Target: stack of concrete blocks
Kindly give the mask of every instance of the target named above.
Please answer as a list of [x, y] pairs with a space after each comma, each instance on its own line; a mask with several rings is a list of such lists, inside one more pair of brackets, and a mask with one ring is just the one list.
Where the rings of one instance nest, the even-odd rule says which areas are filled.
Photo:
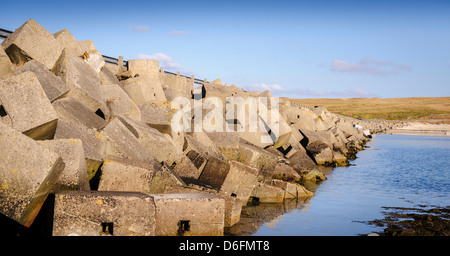
[[[271, 102], [271, 92], [246, 92], [233, 85], [223, 85], [219, 79], [204, 83], [198, 90], [194, 89], [194, 78], [163, 72], [157, 60], [129, 60], [126, 68], [121, 57], [118, 65], [107, 64], [91, 41], [78, 41], [65, 29], [52, 35], [34, 20], [29, 20], [4, 41], [0, 50], [0, 156], [2, 164], [0, 168], [0, 213], [29, 228], [48, 195], [53, 194], [48, 200], [54, 200], [53, 235], [222, 235], [224, 227], [230, 227], [238, 223], [243, 206], [253, 202], [279, 203], [294, 198], [309, 198], [313, 194], [297, 183], [310, 177], [324, 179], [316, 166], [345, 162], [348, 156], [360, 148], [367, 137], [353, 125], [362, 123], [333, 114], [322, 108], [313, 110], [293, 106], [285, 100]], [[193, 130], [174, 130], [172, 120], [177, 111], [171, 103], [176, 97], [183, 97], [190, 105], [185, 114], [195, 118], [182, 125], [194, 125], [193, 120], [200, 117], [202, 124], [213, 123], [223, 125], [222, 130]], [[256, 107], [256, 122], [265, 127], [250, 132], [249, 114]], [[211, 109], [201, 105], [212, 102], [222, 106], [222, 116], [216, 117]], [[269, 112], [280, 116], [275, 123], [264, 112]], [[236, 104], [236, 112], [229, 112], [226, 104]], [[383, 129], [380, 125], [375, 124], [366, 129]], [[234, 97], [242, 99], [240, 103], [233, 102]], [[263, 97], [263, 103], [252, 97]]]

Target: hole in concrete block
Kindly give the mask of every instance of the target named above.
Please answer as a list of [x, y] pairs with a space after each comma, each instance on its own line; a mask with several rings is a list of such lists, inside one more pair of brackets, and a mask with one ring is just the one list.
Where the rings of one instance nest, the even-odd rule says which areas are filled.
[[2, 117], [7, 116], [7, 112], [6, 111], [2, 105], [0, 105], [0, 117]]
[[232, 194], [229, 196], [233, 197], [237, 197], [238, 196], [234, 193], [230, 193]]
[[107, 235], [113, 235], [114, 225], [113, 223], [109, 222], [102, 222], [101, 225], [101, 233]]
[[106, 120], [105, 116], [101, 109], [99, 109], [94, 113], [103, 119]]
[[97, 170], [95, 174], [89, 181], [90, 189], [96, 191], [98, 190], [99, 185], [101, 177], [102, 171], [103, 162], [102, 162]]
[[180, 220], [178, 224], [179, 227], [178, 234], [181, 236], [185, 233], [183, 232], [190, 231], [190, 221], [188, 220]]

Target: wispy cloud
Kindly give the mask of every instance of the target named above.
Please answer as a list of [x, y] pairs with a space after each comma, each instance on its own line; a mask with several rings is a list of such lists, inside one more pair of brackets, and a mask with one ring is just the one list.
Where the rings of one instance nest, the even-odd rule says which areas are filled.
[[138, 32], [143, 32], [150, 31], [151, 29], [151, 28], [145, 25], [132, 25], [131, 23], [128, 27], [128, 30]]
[[169, 56], [163, 53], [156, 53], [151, 55], [141, 54], [142, 53], [138, 54], [138, 59], [155, 59], [159, 61], [160, 65], [166, 69], [173, 69], [179, 71], [183, 69], [182, 65], [173, 59]]
[[169, 36], [184, 36], [192, 34], [192, 32], [191, 31], [175, 30], [168, 33]]
[[398, 74], [402, 72], [410, 71], [412, 69], [409, 65], [396, 63], [397, 62], [389, 61], [377, 60], [370, 57], [367, 57], [354, 64], [348, 62], [344, 60], [337, 59], [333, 60], [331, 69], [335, 71], [350, 73], [362, 73], [381, 76], [391, 75]]
[[278, 84], [272, 84], [258, 83], [256, 84], [252, 84], [248, 86], [245, 87], [246, 90], [253, 91], [258, 91], [262, 92], [268, 90], [272, 93], [276, 94], [277, 93], [286, 92], [287, 90], [280, 85]]
[[362, 98], [379, 97], [379, 95], [372, 93], [366, 91], [358, 88], [353, 88], [355, 89], [348, 89], [341, 91], [322, 91], [318, 90], [302, 89], [298, 89], [291, 93], [293, 94], [302, 96], [315, 97], [330, 97], [351, 98]]

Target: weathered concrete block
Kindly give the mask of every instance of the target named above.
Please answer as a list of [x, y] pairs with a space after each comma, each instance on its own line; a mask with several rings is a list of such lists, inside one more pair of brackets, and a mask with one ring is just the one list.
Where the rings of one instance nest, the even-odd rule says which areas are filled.
[[59, 118], [62, 118], [69, 121], [85, 126], [92, 129], [99, 130], [103, 129], [108, 123], [102, 118], [96, 114], [82, 103], [76, 99], [72, 97], [67, 97], [54, 101], [52, 104]]
[[61, 97], [68, 92], [68, 88], [65, 83], [61, 79], [61, 78], [55, 75], [47, 69], [44, 65], [40, 63], [35, 60], [33, 60], [26, 63], [22, 67], [16, 68], [16, 72], [20, 74], [25, 72], [30, 71], [34, 73], [39, 81], [48, 99], [52, 102]]
[[237, 132], [210, 132], [206, 134], [208, 135], [208, 136], [215, 145], [222, 155], [226, 158], [230, 160], [234, 160], [238, 161], [239, 157], [239, 144], [240, 138]]
[[272, 179], [277, 179], [287, 181], [291, 181], [295, 182], [300, 180], [301, 176], [288, 164], [284, 162], [279, 162], [276, 166], [272, 174]]
[[0, 124], [0, 195], [0, 212], [10, 218], [27, 227], [32, 224], [46, 198], [59, 178], [65, 166], [63, 160], [59, 155], [19, 132], [1, 123]]
[[286, 199], [304, 197], [312, 197], [314, 193], [308, 190], [303, 186], [299, 184], [280, 180], [272, 180], [271, 183], [273, 186], [278, 187], [284, 190], [284, 198]]
[[77, 99], [94, 112], [98, 110], [103, 104], [100, 87], [101, 86], [99, 74], [80, 58], [75, 55], [66, 49], [62, 51], [62, 52], [52, 71], [64, 81], [71, 90], [65, 96], [71, 96]]
[[282, 158], [265, 150], [251, 144], [243, 140], [239, 140], [239, 154], [238, 161], [256, 168], [259, 170], [259, 174], [262, 179], [270, 179], [273, 175], [274, 170], [277, 164]]
[[98, 73], [100, 72], [105, 65], [106, 64], [104, 59], [102, 55], [99, 51], [95, 50], [91, 51], [85, 51], [82, 57], [83, 57], [84, 61], [88, 64]]
[[151, 191], [152, 180], [155, 173], [159, 167], [151, 164], [135, 161], [114, 156], [106, 156], [100, 171], [102, 171], [98, 189], [100, 191], [126, 191], [146, 193], [150, 193]]
[[53, 137], [55, 130], [58, 118], [51, 104], [37, 78], [32, 72], [26, 72], [19, 75], [6, 79], [0, 80], [0, 104], [4, 109], [7, 115], [2, 117], [0, 121], [11, 124], [12, 128], [21, 132], [34, 139], [48, 139]]
[[156, 82], [151, 79], [147, 77], [132, 77], [121, 81], [122, 87], [133, 100], [137, 104], [142, 104], [148, 101], [160, 101], [162, 102], [167, 101], [165, 95], [160, 83]]
[[32, 18], [26, 22], [7, 38], [2, 43], [2, 45], [12, 62], [18, 65], [22, 65], [29, 60], [34, 59], [43, 64], [49, 70], [53, 68], [63, 48], [57, 41], [52, 34], [51, 34], [44, 28], [34, 20]]
[[225, 207], [224, 199], [210, 194], [202, 193], [186, 193], [182, 194], [151, 194], [154, 198], [156, 206], [156, 231], [155, 235], [162, 236], [175, 236], [179, 235], [188, 236], [202, 236], [209, 235], [216, 236], [223, 235]]
[[83, 125], [60, 118], [57, 126], [54, 138], [57, 139], [81, 139], [83, 147], [85, 156], [88, 175], [88, 179], [94, 177], [98, 169], [103, 161], [103, 157], [105, 156], [106, 146], [106, 139], [98, 132], [94, 128], [89, 128]]
[[84, 52], [81, 50], [77, 40], [75, 38], [67, 29], [63, 29], [53, 34], [53, 35], [57, 42], [61, 45], [62, 49], [67, 49], [74, 53], [77, 56], [81, 56]]
[[142, 77], [154, 78], [158, 80], [159, 82], [159, 62], [158, 60], [146, 59], [133, 59], [127, 61], [128, 68], [132, 73], [133, 78], [137, 75], [137, 76]]
[[65, 163], [65, 167], [60, 176], [53, 189], [85, 190], [90, 190], [86, 163], [82, 141], [78, 139], [56, 139], [54, 140], [37, 141], [42, 145], [60, 155]]
[[301, 175], [317, 169], [317, 165], [316, 164], [312, 159], [306, 152], [307, 151], [300, 151], [301, 150], [298, 151], [288, 158], [290, 165], [295, 170]]
[[125, 116], [137, 120], [141, 120], [141, 112], [138, 107], [127, 94], [119, 85], [109, 85], [101, 87], [101, 92], [104, 103], [101, 109], [105, 116], [106, 120], [110, 121], [114, 118], [118, 116]]
[[131, 192], [82, 191], [56, 191], [55, 195], [53, 225], [53, 236], [68, 236], [72, 235], [87, 236], [99, 236], [103, 235], [126, 236], [151, 236], [155, 235], [156, 221], [155, 203], [152, 196], [146, 194]]
[[169, 191], [171, 191], [178, 188], [184, 188], [187, 186], [185, 182], [165, 163], [163, 163], [160, 168], [154, 175], [152, 181], [150, 192], [151, 193], [172, 193]]
[[[101, 84], [102, 85], [117, 85], [122, 86], [120, 82], [115, 75], [118, 72], [114, 72], [111, 70], [114, 70], [110, 65], [115, 65], [107, 63], [105, 66], [99, 73]], [[117, 65], [114, 66], [117, 67], [114, 69], [117, 70], [118, 69]]]
[[143, 162], [151, 164], [154, 164], [156, 160], [140, 143], [137, 136], [130, 131], [118, 118], [113, 119], [100, 133], [106, 140], [106, 155], [115, 155], [121, 157]]
[[4, 78], [8, 78], [16, 75], [16, 73], [14, 69], [14, 67], [5, 51], [3, 49], [0, 44], [0, 79]]
[[194, 79], [190, 78], [176, 74], [165, 73], [164, 71], [160, 71], [160, 75], [159, 76], [163, 90], [165, 94], [167, 100], [170, 101], [177, 97], [181, 97], [190, 98], [192, 97], [192, 91], [194, 87]]
[[251, 200], [256, 200], [257, 202], [264, 203], [278, 203], [283, 202], [284, 198], [284, 190], [281, 188], [264, 183], [258, 182], [258, 183], [254, 188], [251, 194], [250, 199]]
[[257, 169], [233, 160], [225, 161], [212, 157], [208, 161], [199, 178], [199, 180], [208, 184], [218, 189], [228, 195], [237, 197], [246, 203], [257, 181], [258, 171]]

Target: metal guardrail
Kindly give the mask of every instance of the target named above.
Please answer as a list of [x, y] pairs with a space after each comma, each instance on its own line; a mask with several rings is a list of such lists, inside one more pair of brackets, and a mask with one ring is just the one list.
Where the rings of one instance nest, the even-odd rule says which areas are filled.
[[[112, 57], [104, 55], [102, 55], [106, 63], [117, 65], [118, 65], [120, 59]], [[13, 31], [11, 31], [4, 29], [0, 28], [0, 40], [3, 40], [13, 33]], [[197, 84], [203, 84], [204, 82], [204, 80], [194, 78], [194, 83]], [[164, 73], [175, 75], [177, 75], [178, 74], [167, 71], [164, 70]], [[125, 60], [123, 60], [123, 66], [126, 67], [127, 67], [127, 61]], [[180, 75], [190, 79], [191, 77], [184, 75]]]

